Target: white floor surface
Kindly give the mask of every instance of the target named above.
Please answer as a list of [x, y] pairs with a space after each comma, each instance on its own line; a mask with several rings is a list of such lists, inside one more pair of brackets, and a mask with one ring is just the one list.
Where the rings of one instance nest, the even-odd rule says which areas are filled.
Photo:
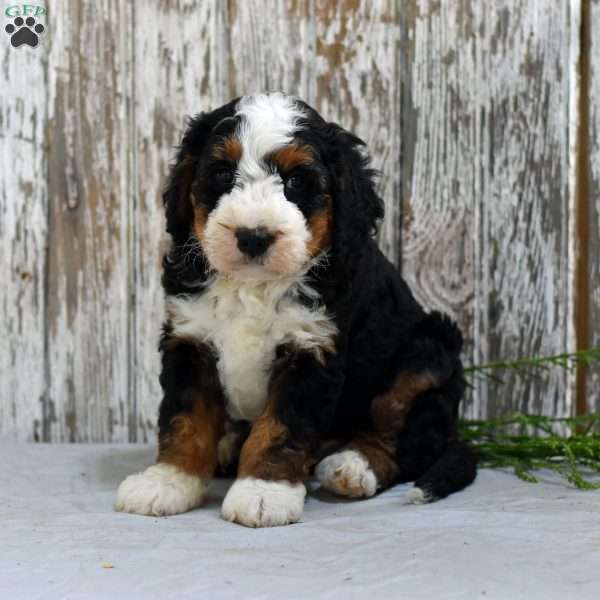
[[230, 481], [217, 481], [204, 507], [186, 514], [163, 519], [114, 513], [112, 505], [118, 483], [126, 476], [151, 464], [155, 449], [149, 446], [0, 445], [0, 599], [118, 598], [263, 599], [408, 599], [598, 600], [600, 596], [600, 492], [580, 492], [548, 477], [543, 484], [526, 484], [510, 473], [482, 471], [473, 487], [435, 504], [423, 506], [406, 505], [404, 498], [409, 486], [404, 484], [367, 501], [343, 501], [312, 486], [301, 524], [257, 531], [222, 521], [218, 508]]

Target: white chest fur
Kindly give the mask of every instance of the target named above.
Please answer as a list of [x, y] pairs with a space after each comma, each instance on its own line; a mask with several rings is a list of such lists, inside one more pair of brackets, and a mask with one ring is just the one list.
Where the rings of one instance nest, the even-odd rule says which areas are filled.
[[217, 354], [219, 376], [228, 402], [227, 409], [233, 419], [253, 420], [261, 414], [267, 401], [267, 389], [276, 347], [281, 344], [291, 342], [297, 347], [320, 354], [323, 350], [332, 348], [336, 327], [326, 314], [324, 308], [311, 309], [300, 303], [297, 290], [303, 288], [304, 293], [315, 294], [298, 280], [281, 280], [273, 282], [248, 282], [217, 278], [200, 295], [168, 297], [167, 305], [175, 336], [190, 338], [212, 345]]

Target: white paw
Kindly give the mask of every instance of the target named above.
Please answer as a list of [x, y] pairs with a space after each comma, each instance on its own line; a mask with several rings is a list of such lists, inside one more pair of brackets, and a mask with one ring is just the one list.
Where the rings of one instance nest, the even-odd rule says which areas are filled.
[[428, 491], [419, 487], [412, 487], [407, 493], [406, 497], [408, 502], [412, 504], [424, 504], [429, 503], [434, 501], [435, 499]]
[[222, 507], [222, 515], [225, 520], [238, 523], [250, 527], [267, 527], [284, 525], [296, 522], [302, 517], [306, 488], [302, 483], [292, 484], [285, 481], [269, 481], [253, 478], [237, 479], [225, 497]]
[[116, 511], [146, 515], [161, 516], [179, 514], [187, 511], [200, 505], [207, 488], [206, 483], [198, 477], [190, 475], [169, 464], [160, 463], [147, 468], [144, 472], [128, 476], [120, 485], [118, 489], [115, 507]]
[[320, 483], [327, 489], [339, 495], [355, 498], [368, 497], [373, 496], [377, 489], [378, 482], [375, 474], [370, 467], [369, 462], [363, 454], [354, 450], [345, 450], [326, 457], [317, 465], [315, 473]]

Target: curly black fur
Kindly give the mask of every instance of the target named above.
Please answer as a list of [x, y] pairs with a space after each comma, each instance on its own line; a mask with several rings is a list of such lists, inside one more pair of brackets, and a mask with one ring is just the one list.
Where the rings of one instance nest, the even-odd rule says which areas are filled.
[[[277, 414], [290, 431], [290, 443], [311, 443], [320, 436], [338, 435], [346, 439], [369, 426], [369, 408], [373, 398], [389, 389], [399, 373], [431, 373], [438, 385], [417, 398], [407, 418], [404, 430], [398, 433], [396, 459], [401, 471], [400, 480], [415, 480], [432, 497], [442, 497], [469, 484], [475, 478], [475, 460], [466, 447], [457, 441], [458, 407], [465, 387], [460, 356], [463, 339], [458, 328], [447, 316], [434, 312], [428, 313], [418, 304], [406, 283], [378, 248], [373, 238], [378, 223], [383, 216], [383, 203], [375, 188], [375, 174], [364, 152], [364, 142], [335, 124], [326, 122], [309, 105], [303, 105], [308, 115], [296, 137], [316, 150], [320, 163], [326, 167], [327, 188], [333, 200], [332, 246], [328, 263], [315, 266], [308, 274], [309, 285], [317, 290], [339, 329], [336, 355], [329, 355], [324, 365], [312, 355], [281, 347], [273, 372], [273, 382], [284, 372], [285, 385], [278, 385]], [[199, 115], [190, 121], [164, 196], [168, 231], [173, 239], [172, 249], [165, 258], [163, 283], [167, 294], [200, 293], [207, 276], [207, 264], [199, 248], [191, 259], [186, 253], [191, 221], [190, 188], [198, 162], [215, 126], [224, 119], [233, 117], [237, 99], [215, 111]], [[167, 416], [184, 410], [185, 386], [193, 384], [186, 370], [194, 367], [188, 348], [184, 346], [171, 356], [164, 355], [162, 381], [166, 396], [161, 411], [161, 427], [166, 427]]]

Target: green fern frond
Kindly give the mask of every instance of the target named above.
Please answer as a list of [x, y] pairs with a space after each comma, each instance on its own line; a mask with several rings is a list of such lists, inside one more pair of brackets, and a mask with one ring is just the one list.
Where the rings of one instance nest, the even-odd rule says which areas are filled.
[[546, 370], [553, 367], [558, 367], [572, 372], [577, 366], [582, 364], [587, 365], [600, 360], [600, 348], [592, 348], [575, 352], [539, 357], [532, 357], [515, 360], [503, 360], [465, 368], [465, 374], [472, 376], [482, 376], [497, 379], [499, 377], [491, 372], [502, 370], [514, 371], [522, 375], [527, 375], [538, 370]]
[[[516, 414], [507, 417], [485, 420], [465, 421], [461, 423], [461, 436], [478, 453], [480, 466], [490, 468], [512, 468], [517, 476], [525, 481], [535, 483], [539, 480], [532, 472], [548, 469], [556, 472], [577, 488], [584, 490], [600, 489], [600, 482], [596, 476], [592, 481], [588, 476], [600, 473], [600, 434], [592, 432], [594, 426], [600, 424], [600, 415], [588, 415], [566, 418], [554, 418], [535, 415]], [[565, 437], [560, 432], [565, 426], [574, 433]]]

